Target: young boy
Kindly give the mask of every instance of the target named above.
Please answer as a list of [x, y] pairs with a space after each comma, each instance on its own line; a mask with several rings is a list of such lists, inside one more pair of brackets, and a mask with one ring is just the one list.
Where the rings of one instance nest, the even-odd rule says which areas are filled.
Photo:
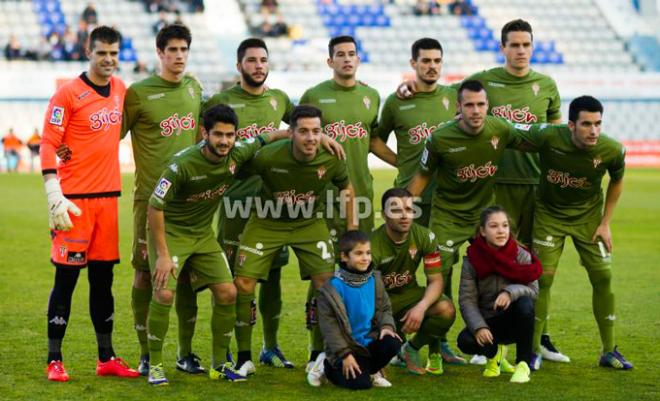
[[341, 261], [334, 277], [321, 288], [318, 300], [318, 318], [325, 345], [325, 352], [318, 357], [308, 376], [308, 383], [313, 386], [320, 386], [323, 376], [336, 385], [352, 389], [367, 389], [373, 386], [386, 387], [392, 386], [379, 372], [400, 349], [402, 341], [395, 331], [395, 323], [392, 315], [390, 303], [379, 272], [373, 270], [369, 237], [361, 231], [350, 230], [341, 236], [339, 243]]

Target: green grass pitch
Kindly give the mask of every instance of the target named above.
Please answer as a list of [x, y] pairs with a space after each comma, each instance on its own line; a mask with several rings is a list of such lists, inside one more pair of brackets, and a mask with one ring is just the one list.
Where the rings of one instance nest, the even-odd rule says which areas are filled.
[[[304, 367], [307, 353], [307, 332], [304, 328], [304, 302], [307, 286], [299, 280], [294, 258], [283, 274], [284, 300], [280, 344], [286, 355], [297, 364], [294, 370], [259, 367], [257, 373], [244, 383], [211, 382], [207, 377], [183, 375], [174, 369], [176, 321], [172, 310], [172, 322], [164, 351], [170, 387], [150, 388], [143, 377], [135, 380], [95, 377], [96, 345], [87, 305], [88, 285], [83, 272], [74, 296], [73, 308], [64, 345], [65, 363], [72, 378], [69, 383], [49, 383], [45, 377], [47, 301], [53, 278], [53, 268], [49, 263], [49, 240], [45, 199], [41, 178], [36, 175], [0, 175], [0, 395], [0, 400], [149, 400], [161, 399], [184, 400], [288, 400], [321, 399], [436, 400], [496, 400], [503, 399], [535, 400], [660, 400], [660, 371], [656, 364], [660, 359], [658, 336], [660, 329], [660, 170], [628, 170], [624, 192], [612, 224], [614, 239], [614, 284], [617, 312], [617, 342], [623, 354], [636, 365], [632, 371], [620, 372], [597, 367], [600, 343], [591, 309], [591, 292], [586, 273], [579, 265], [571, 243], [567, 244], [553, 289], [550, 326], [554, 341], [573, 361], [569, 364], [546, 363], [527, 385], [510, 384], [506, 376], [489, 380], [482, 378], [480, 368], [473, 366], [459, 367], [445, 366], [445, 374], [439, 377], [413, 377], [391, 366], [387, 373], [395, 387], [353, 393], [328, 385], [316, 390], [305, 383]], [[117, 353], [135, 367], [139, 353], [130, 310], [130, 291], [133, 273], [129, 263], [131, 234], [131, 194], [132, 176], [124, 177], [124, 196], [120, 199], [121, 263], [115, 269], [114, 295], [116, 304], [114, 342]], [[206, 292], [199, 295], [200, 308], [194, 347], [207, 367], [210, 357], [210, 295]], [[392, 181], [393, 170], [374, 171], [376, 200]], [[261, 334], [259, 322], [254, 333], [253, 356], [258, 356]], [[453, 341], [464, 323], [458, 317], [449, 337]], [[459, 274], [454, 273], [455, 289]]]

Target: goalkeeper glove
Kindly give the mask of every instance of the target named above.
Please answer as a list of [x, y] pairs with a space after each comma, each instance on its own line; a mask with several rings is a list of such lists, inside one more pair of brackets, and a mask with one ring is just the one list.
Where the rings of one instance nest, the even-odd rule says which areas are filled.
[[49, 212], [49, 225], [51, 229], [69, 231], [73, 226], [69, 213], [70, 212], [76, 216], [80, 216], [82, 212], [74, 203], [64, 197], [58, 180], [54, 178], [46, 181], [45, 186], [47, 197]]

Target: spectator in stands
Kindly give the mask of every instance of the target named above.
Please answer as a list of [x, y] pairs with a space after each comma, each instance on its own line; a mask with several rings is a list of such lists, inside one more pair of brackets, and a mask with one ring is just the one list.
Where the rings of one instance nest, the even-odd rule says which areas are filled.
[[164, 27], [169, 24], [168, 18], [168, 14], [164, 11], [160, 11], [159, 14], [158, 20], [153, 24], [152, 29], [153, 33], [156, 34]]
[[47, 36], [41, 36], [39, 42], [39, 43], [35, 49], [35, 59], [38, 61], [42, 61], [49, 60], [51, 56], [51, 49], [52, 47], [48, 40]]
[[275, 24], [270, 24], [269, 20], [265, 20], [262, 24], [259, 30], [261, 35], [267, 37], [279, 37], [288, 34], [288, 27], [284, 20], [282, 15], [278, 15]]
[[62, 44], [63, 56], [65, 61], [80, 61], [82, 58], [83, 51], [78, 41], [76, 33], [75, 35], [68, 26], [64, 32]]
[[98, 17], [96, 9], [94, 4], [90, 2], [84, 10], [83, 10], [81, 18], [83, 20], [89, 25], [97, 25], [98, 23]]
[[440, 9], [436, 1], [432, 0], [417, 0], [417, 2], [413, 8], [413, 14], [420, 16], [423, 15], [434, 15], [440, 13]]
[[205, 7], [204, 2], [203, 0], [189, 0], [190, 4], [190, 11], [197, 13], [205, 12], [204, 11]]
[[11, 35], [5, 48], [5, 59], [10, 60], [22, 59], [24, 55], [23, 51], [22, 51], [20, 42], [18, 40], [15, 35]]
[[23, 143], [20, 139], [15, 136], [13, 128], [10, 128], [7, 135], [3, 137], [2, 142], [4, 150], [4, 154], [6, 165], [7, 172], [17, 172], [20, 161], [20, 151]]
[[89, 36], [90, 28], [89, 24], [84, 20], [86, 19], [81, 18], [78, 23], [78, 26], [76, 34], [77, 38], [77, 41], [82, 49], [87, 48], [87, 45]]
[[472, 7], [463, 0], [454, 0], [449, 6], [450, 13], [454, 15], [464, 16], [468, 16], [473, 14]]
[[39, 158], [39, 154], [41, 139], [38, 128], [35, 127], [32, 135], [27, 142], [27, 146], [30, 151], [30, 173], [34, 172], [34, 163], [35, 159]]
[[279, 14], [278, 8], [278, 4], [277, 0], [262, 0], [260, 7], [261, 14], [265, 17], [269, 15]]

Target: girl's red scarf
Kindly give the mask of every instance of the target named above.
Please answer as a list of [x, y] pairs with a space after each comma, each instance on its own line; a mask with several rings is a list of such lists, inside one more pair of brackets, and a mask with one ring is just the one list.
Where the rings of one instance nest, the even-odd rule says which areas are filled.
[[470, 262], [475, 269], [478, 279], [482, 279], [492, 274], [497, 274], [507, 279], [512, 282], [522, 284], [527, 284], [536, 280], [541, 276], [542, 268], [541, 264], [537, 257], [530, 253], [531, 257], [531, 263], [527, 264], [520, 264], [517, 259], [518, 253], [518, 243], [511, 237], [504, 246], [498, 249], [489, 245], [481, 235], [477, 235], [467, 250], [467, 254]]

